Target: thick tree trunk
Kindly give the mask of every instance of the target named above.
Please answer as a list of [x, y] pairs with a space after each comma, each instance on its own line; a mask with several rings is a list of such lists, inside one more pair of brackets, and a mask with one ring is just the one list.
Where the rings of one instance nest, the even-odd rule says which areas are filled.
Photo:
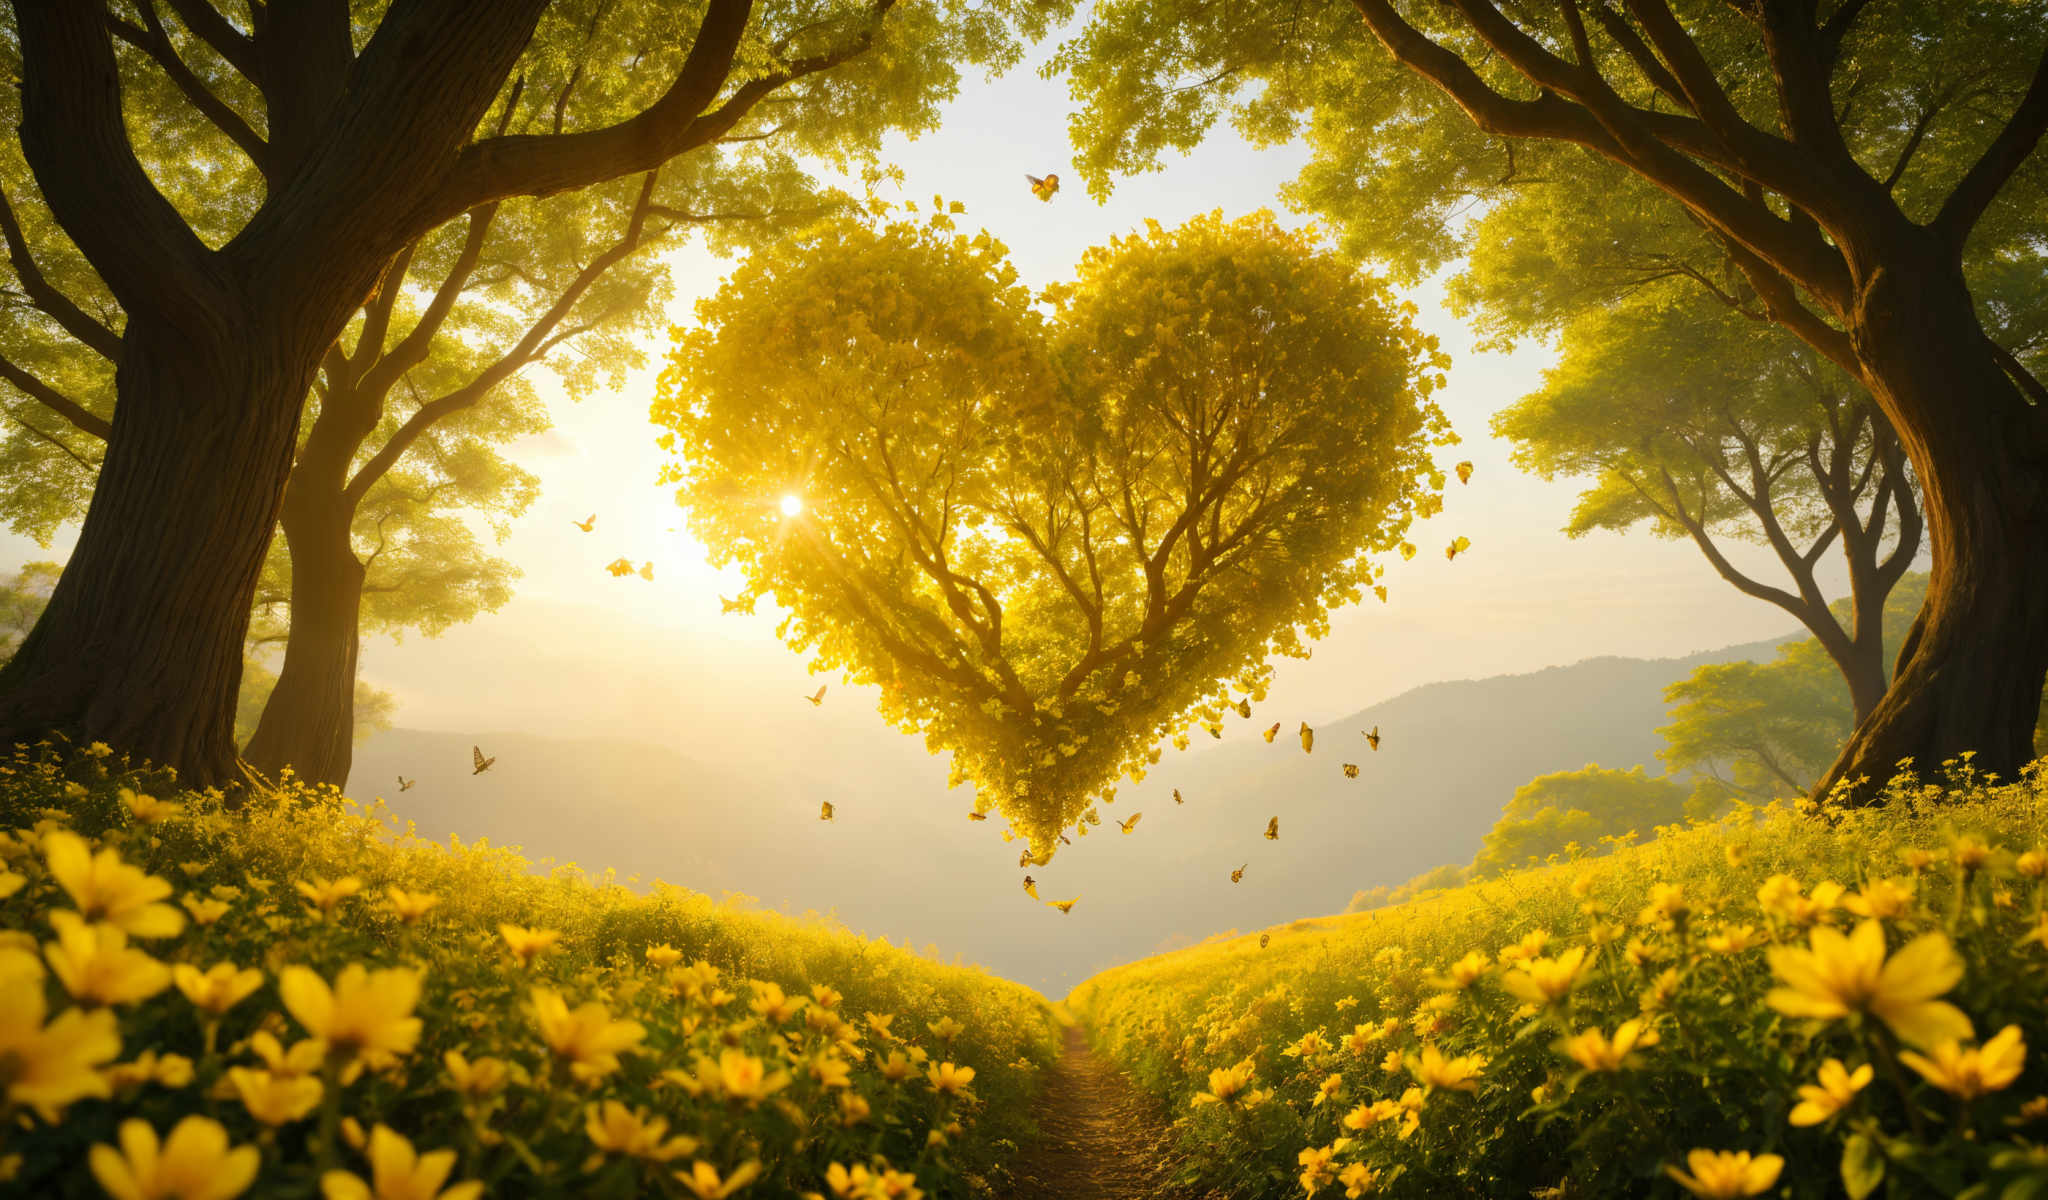
[[[131, 315], [117, 378], [117, 408], [106, 456], [77, 545], [43, 615], [0, 677], [0, 744], [34, 740], [53, 730], [109, 743], [142, 759], [177, 767], [187, 783], [203, 786], [238, 782], [233, 731], [247, 620], [292, 458], [300, 403], [310, 383], [311, 356], [287, 354], [260, 339], [204, 345], [191, 332]], [[244, 337], [261, 329], [260, 321], [231, 322]]]
[[1926, 603], [1901, 647], [1892, 685], [1815, 789], [1820, 797], [1841, 781], [1863, 780], [1848, 790], [1853, 801], [1867, 801], [1905, 758], [1925, 772], [1971, 750], [1977, 766], [2011, 779], [2032, 756], [2033, 731], [2048, 671], [2048, 411], [2031, 406], [2001, 367], [1978, 320], [1959, 268], [1905, 234], [1874, 269], [1864, 272], [1851, 332], [1875, 394], [1905, 446], [1921, 484], [1933, 561]]
[[295, 477], [288, 491], [282, 523], [291, 560], [292, 580], [290, 623], [282, 669], [244, 754], [250, 764], [274, 779], [288, 765], [302, 781], [344, 785], [351, 767], [354, 726], [353, 708], [359, 644], [359, 615], [365, 572], [348, 539], [353, 507], [338, 493], [315, 494]]

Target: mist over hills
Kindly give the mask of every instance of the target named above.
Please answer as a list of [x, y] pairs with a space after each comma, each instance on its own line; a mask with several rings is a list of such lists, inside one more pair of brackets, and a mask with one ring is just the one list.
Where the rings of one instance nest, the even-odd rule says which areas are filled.
[[[879, 724], [859, 770], [839, 770], [834, 753], [844, 731], [737, 767], [722, 740], [680, 729], [670, 745], [625, 739], [393, 729], [359, 746], [349, 791], [361, 799], [379, 795], [424, 836], [518, 844], [526, 855], [667, 881], [708, 893], [741, 892], [786, 912], [827, 911], [857, 930], [943, 951], [1057, 995], [1098, 969], [1228, 929], [1249, 929], [1341, 910], [1355, 891], [1470, 858], [1515, 788], [1538, 774], [1598, 762], [1614, 768], [1656, 763], [1663, 687], [1703, 663], [1769, 657], [1776, 639], [1673, 659], [1599, 658], [1531, 673], [1424, 685], [1319, 727], [1315, 753], [1303, 754], [1292, 732], [1300, 718], [1272, 709], [1231, 721], [1224, 739], [1168, 755], [1142, 784], [1123, 786], [1100, 826], [1033, 873], [1045, 898], [1082, 897], [1068, 917], [1024, 897], [1015, 846], [999, 839], [1000, 819], [970, 823], [967, 790], [945, 791], [945, 764]], [[468, 750], [475, 740], [499, 761], [488, 773], [471, 775]], [[1123, 837], [1111, 821], [1144, 811], [1137, 833]], [[1375, 754], [1359, 733], [1377, 723], [1385, 738]], [[1278, 718], [1286, 728], [1270, 746], [1257, 733]], [[1270, 816], [1281, 818], [1278, 842], [1260, 837]], [[835, 821], [818, 820], [822, 800], [834, 802]], [[1344, 778], [1345, 761], [1361, 765], [1359, 779]], [[400, 795], [397, 774], [419, 781]], [[1247, 863], [1241, 885], [1227, 876]]]

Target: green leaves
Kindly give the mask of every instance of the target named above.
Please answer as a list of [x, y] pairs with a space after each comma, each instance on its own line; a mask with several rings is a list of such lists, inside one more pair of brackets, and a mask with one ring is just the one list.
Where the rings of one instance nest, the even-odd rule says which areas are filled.
[[[1378, 573], [1366, 555], [1392, 550], [1433, 493], [1428, 447], [1451, 436], [1423, 383], [1446, 365], [1376, 284], [1263, 213], [1231, 223], [1213, 215], [1090, 250], [1075, 281], [1032, 297], [993, 238], [960, 234], [943, 208], [932, 220], [871, 226], [834, 220], [749, 258], [680, 337], [654, 409], [684, 452], [672, 475], [697, 535], [791, 612], [782, 635], [813, 664], [882, 686], [882, 715], [953, 755], [954, 781], [972, 782], [1042, 852], [1121, 776], [1140, 777], [1160, 742], [1221, 721], [1236, 692], [1262, 697], [1271, 654], [1302, 654], [1332, 607], [1357, 599]], [[803, 514], [786, 518], [779, 497], [802, 495]]]

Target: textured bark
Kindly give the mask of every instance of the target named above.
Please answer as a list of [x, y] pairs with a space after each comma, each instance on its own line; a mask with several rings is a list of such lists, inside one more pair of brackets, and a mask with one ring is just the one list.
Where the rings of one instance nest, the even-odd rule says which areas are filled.
[[366, 569], [355, 554], [348, 535], [354, 506], [343, 503], [337, 491], [321, 494], [302, 488], [296, 475], [288, 491], [281, 527], [287, 541], [292, 567], [290, 626], [281, 672], [244, 754], [249, 763], [273, 779], [288, 765], [302, 781], [340, 786], [346, 783], [351, 764], [355, 722], [353, 708], [359, 646], [359, 615]]

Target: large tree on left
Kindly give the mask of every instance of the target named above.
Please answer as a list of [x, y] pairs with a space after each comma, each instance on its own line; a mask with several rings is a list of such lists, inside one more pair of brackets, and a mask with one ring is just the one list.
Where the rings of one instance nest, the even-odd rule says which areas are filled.
[[[949, 3], [712, 0], [685, 6], [627, 0], [411, 0], [250, 5], [245, 23], [200, 0], [122, 4], [12, 0], [11, 49], [20, 83], [19, 137], [42, 211], [95, 275], [119, 321], [45, 295], [40, 315], [95, 347], [113, 367], [116, 403], [96, 484], [73, 556], [41, 620], [0, 676], [0, 739], [64, 728], [176, 767], [197, 783], [228, 781], [237, 773], [232, 731], [246, 622], [293, 463], [302, 409], [326, 354], [402, 253], [437, 228], [507, 199], [556, 195], [651, 171], [727, 136], [753, 113], [787, 108], [793, 84], [821, 79], [859, 58], [882, 64], [848, 87], [805, 87], [807, 102], [784, 119], [833, 123], [930, 105], [950, 91], [955, 60], [1002, 63], [1061, 6]], [[233, 189], [208, 207], [233, 218], [215, 230], [170, 199], [177, 158], [141, 153], [123, 96], [138, 86], [116, 42], [173, 26], [184, 53], [149, 57], [150, 65], [247, 151], [259, 178], [184, 172], [174, 190]], [[605, 120], [508, 133], [502, 117], [534, 77], [625, 7], [625, 18], [670, 34], [653, 52], [602, 69], [587, 85], [617, 97]]]

